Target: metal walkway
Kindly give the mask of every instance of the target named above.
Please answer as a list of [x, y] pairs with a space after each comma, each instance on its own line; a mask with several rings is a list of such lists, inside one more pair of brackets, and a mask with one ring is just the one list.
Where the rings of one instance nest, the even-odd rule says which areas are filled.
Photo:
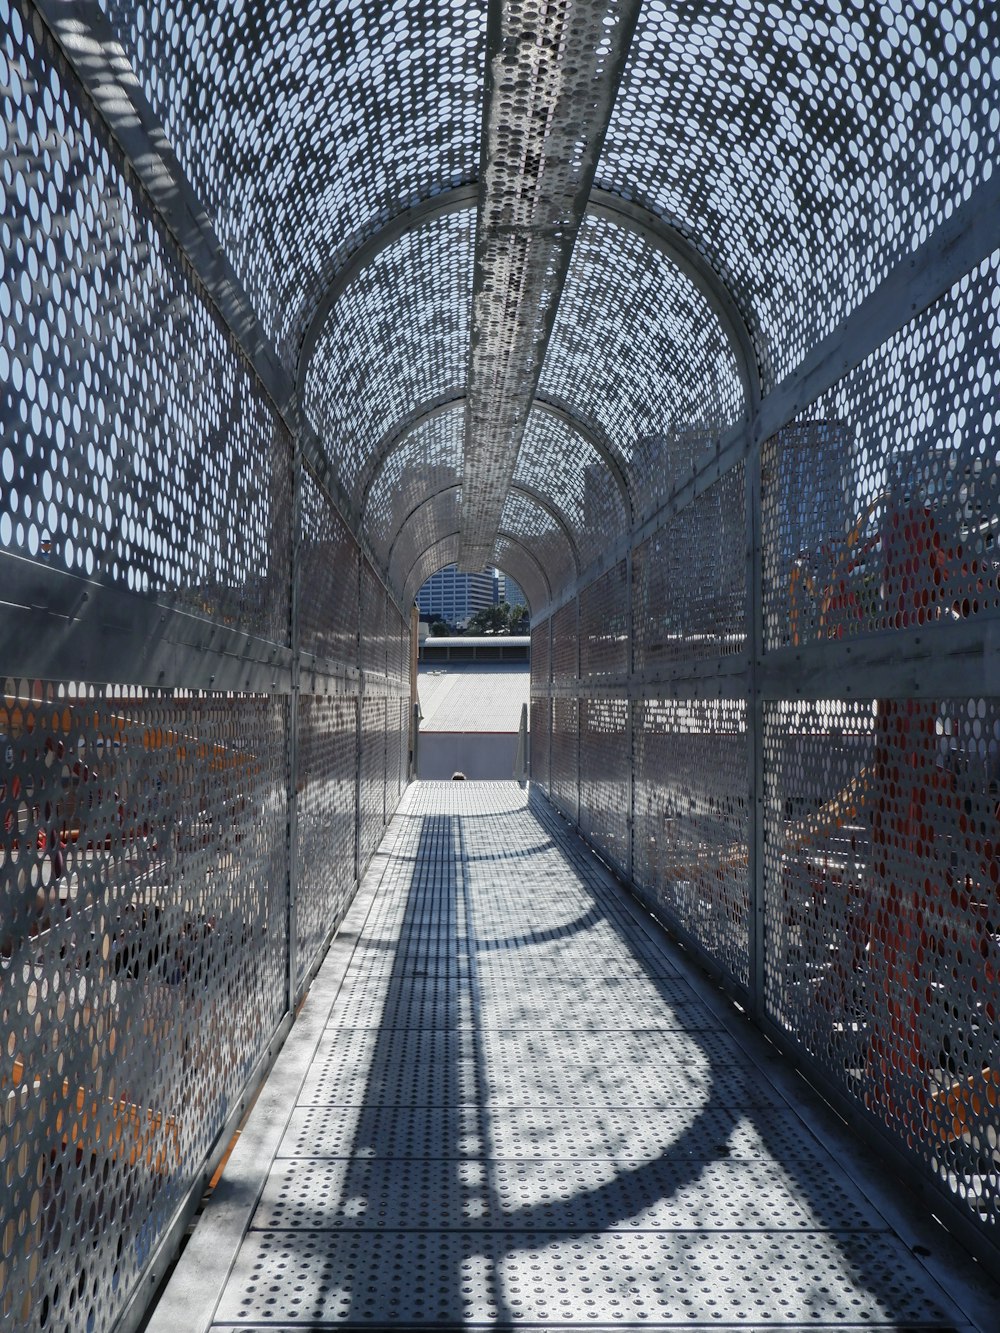
[[151, 1330], [372, 1327], [587, 1327], [987, 1329], [992, 1296], [938, 1234], [924, 1235], [863, 1153], [843, 1140], [835, 1123], [590, 856], [538, 799], [510, 783], [441, 783], [410, 788], [212, 1202], [153, 1318]]

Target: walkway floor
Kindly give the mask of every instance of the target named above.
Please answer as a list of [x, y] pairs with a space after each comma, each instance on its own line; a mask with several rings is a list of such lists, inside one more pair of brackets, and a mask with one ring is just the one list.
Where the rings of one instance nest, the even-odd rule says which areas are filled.
[[846, 1147], [831, 1117], [786, 1070], [539, 800], [511, 783], [428, 783], [412, 786], [290, 1039], [309, 1051], [281, 1073], [280, 1062], [239, 1146], [244, 1160], [199, 1227], [151, 1327], [194, 1331], [207, 1310], [214, 1329], [517, 1326], [849, 1329], [984, 1328], [981, 1312], [941, 1239], [921, 1233], [866, 1159]]

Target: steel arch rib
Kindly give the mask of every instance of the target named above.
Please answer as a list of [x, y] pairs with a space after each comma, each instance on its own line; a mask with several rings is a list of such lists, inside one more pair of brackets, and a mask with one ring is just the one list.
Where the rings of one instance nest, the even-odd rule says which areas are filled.
[[[409, 436], [423, 425], [450, 410], [464, 409], [465, 393], [460, 393], [441, 396], [415, 410], [389, 432], [373, 458], [364, 483], [358, 512], [363, 520], [370, 495], [387, 461]], [[585, 421], [565, 405], [546, 397], [535, 397], [534, 408], [560, 420], [593, 448], [607, 468], [622, 500], [630, 526], [635, 512], [625, 471], [618, 456], [596, 427]]]
[[[532, 488], [515, 483], [510, 488], [510, 492], [522, 495], [543, 510], [557, 526], [568, 544], [576, 575], [580, 576], [581, 568], [578, 548], [569, 527], [560, 511], [551, 505]], [[396, 545], [410, 521], [426, 506], [449, 492], [463, 489], [460, 481], [447, 484], [425, 496], [419, 503], [409, 510], [390, 542], [385, 559], [385, 565], [387, 572], [391, 567]]]
[[[412, 600], [418, 589], [409, 592], [413, 571], [428, 554], [447, 542], [459, 537], [460, 530], [456, 529], [442, 537], [437, 538], [421, 551], [417, 555], [403, 585], [404, 601]], [[543, 568], [538, 560], [516, 535], [502, 528], [497, 534], [519, 548], [523, 554], [537, 570], [545, 590], [547, 600], [551, 602], [551, 586]], [[532, 613], [536, 612], [539, 608], [532, 608]]]
[[342, 294], [356, 276], [382, 252], [402, 236], [432, 221], [455, 212], [475, 208], [478, 200], [478, 185], [468, 184], [455, 187], [422, 201], [394, 217], [356, 249], [338, 273], [317, 306], [302, 339], [296, 371], [296, 389], [300, 409], [304, 401], [305, 381], [311, 359], [326, 320]]

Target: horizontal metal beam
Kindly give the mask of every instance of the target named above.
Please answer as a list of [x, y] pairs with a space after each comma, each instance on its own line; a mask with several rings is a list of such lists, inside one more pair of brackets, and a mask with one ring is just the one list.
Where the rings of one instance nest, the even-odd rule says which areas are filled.
[[292, 689], [292, 650], [288, 645], [275, 644], [178, 609], [156, 598], [104, 585], [8, 552], [0, 552], [0, 657], [6, 674], [17, 677], [119, 683], [145, 686], [288, 694]]
[[766, 699], [826, 699], [926, 698], [931, 699], [988, 697], [1000, 695], [1000, 616], [992, 615], [961, 620], [945, 619], [913, 629], [886, 631], [837, 640], [823, 640], [807, 645], [766, 653], [758, 664], [758, 677], [761, 696]]

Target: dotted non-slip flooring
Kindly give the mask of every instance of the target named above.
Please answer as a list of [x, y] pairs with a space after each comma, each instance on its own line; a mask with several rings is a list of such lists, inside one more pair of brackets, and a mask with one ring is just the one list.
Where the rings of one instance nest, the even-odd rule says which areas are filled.
[[215, 1316], [215, 1328], [538, 1328], [965, 1329], [964, 1318], [690, 983], [667, 942], [547, 811], [513, 783], [440, 783], [413, 786], [387, 833], [385, 872]]

